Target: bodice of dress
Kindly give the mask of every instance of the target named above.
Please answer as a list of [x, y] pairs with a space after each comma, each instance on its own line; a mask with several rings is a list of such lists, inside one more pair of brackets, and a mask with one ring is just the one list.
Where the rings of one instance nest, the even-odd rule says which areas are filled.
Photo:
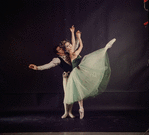
[[71, 65], [71, 61], [69, 55], [70, 54], [65, 54], [67, 55], [59, 56], [59, 57], [63, 59], [67, 64]]
[[81, 56], [79, 54], [78, 57], [72, 61], [72, 69], [73, 69], [79, 65], [81, 61]]
[[66, 63], [66, 61], [65, 61], [60, 57], [58, 57], [61, 61], [62, 62], [58, 65], [66, 72], [70, 71], [71, 73], [72, 68], [71, 64]]

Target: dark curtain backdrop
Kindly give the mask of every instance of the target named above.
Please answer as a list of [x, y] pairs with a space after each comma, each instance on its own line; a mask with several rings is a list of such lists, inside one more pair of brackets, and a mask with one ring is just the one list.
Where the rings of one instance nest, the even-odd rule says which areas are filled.
[[[4, 0], [0, 2], [0, 12], [1, 16], [0, 27], [0, 111], [48, 111], [63, 110], [63, 101], [62, 70], [59, 66], [48, 70], [40, 71], [35, 71], [28, 68], [29, 64], [43, 65], [51, 61], [56, 56], [53, 52], [53, 47], [58, 44], [62, 40], [67, 39], [71, 40], [71, 34], [69, 28], [74, 24], [76, 29], [82, 31], [82, 38], [84, 46], [81, 55], [83, 56], [105, 46], [107, 42], [113, 38], [118, 39], [113, 46], [108, 52], [112, 72], [109, 84], [105, 92], [95, 98], [88, 99], [84, 101], [85, 110], [145, 110], [149, 109], [149, 68], [147, 65], [149, 57], [148, 44], [148, 27], [142, 24], [148, 20], [147, 13], [144, 9], [143, 0], [63, 0]], [[78, 105], [74, 104], [74, 110], [78, 109]]]

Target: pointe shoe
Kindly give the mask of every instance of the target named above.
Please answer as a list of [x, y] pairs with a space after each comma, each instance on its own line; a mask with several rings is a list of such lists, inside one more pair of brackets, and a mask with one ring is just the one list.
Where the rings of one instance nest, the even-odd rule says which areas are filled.
[[75, 118], [75, 116], [71, 113], [69, 113], [69, 115], [71, 118]]
[[115, 38], [111, 40], [106, 44], [105, 48], [106, 46], [107, 49], [112, 47], [113, 44], [116, 40], [116, 38]]
[[66, 118], [68, 115], [66, 112], [65, 114], [61, 116], [62, 119]]
[[80, 119], [83, 119], [84, 115], [84, 109], [82, 107], [80, 110], [79, 108]]

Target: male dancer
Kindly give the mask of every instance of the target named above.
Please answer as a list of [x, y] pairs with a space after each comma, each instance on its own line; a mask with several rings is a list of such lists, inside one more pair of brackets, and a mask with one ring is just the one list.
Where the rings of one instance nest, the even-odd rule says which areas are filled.
[[[59, 65], [64, 71], [63, 74], [63, 82], [64, 94], [65, 92], [65, 88], [67, 81], [67, 80], [69, 76], [70, 71], [71, 73], [72, 68], [70, 59], [68, 54], [66, 54], [62, 47], [63, 46], [58, 45], [56, 47], [55, 45], [54, 51], [58, 56], [57, 58], [53, 58], [53, 60], [49, 63], [41, 66], [37, 66], [33, 64], [30, 64], [29, 67], [30, 69], [37, 70], [42, 70], [49, 69], [51, 68]], [[72, 108], [73, 104], [69, 105], [64, 103], [64, 109], [65, 111], [63, 116], [61, 116], [61, 118], [65, 118], [69, 115], [72, 118], [76, 117], [72, 114]], [[74, 41], [74, 27], [73, 25], [70, 29], [70, 30], [72, 33], [72, 38]], [[75, 48], [76, 50], [78, 47], [79, 42], [77, 40]]]

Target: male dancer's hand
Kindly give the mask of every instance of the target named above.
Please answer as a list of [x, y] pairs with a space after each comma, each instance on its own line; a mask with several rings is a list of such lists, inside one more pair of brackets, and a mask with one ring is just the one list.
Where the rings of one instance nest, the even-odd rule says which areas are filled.
[[38, 70], [37, 66], [33, 64], [31, 64], [30, 63], [29, 68], [34, 70]]

